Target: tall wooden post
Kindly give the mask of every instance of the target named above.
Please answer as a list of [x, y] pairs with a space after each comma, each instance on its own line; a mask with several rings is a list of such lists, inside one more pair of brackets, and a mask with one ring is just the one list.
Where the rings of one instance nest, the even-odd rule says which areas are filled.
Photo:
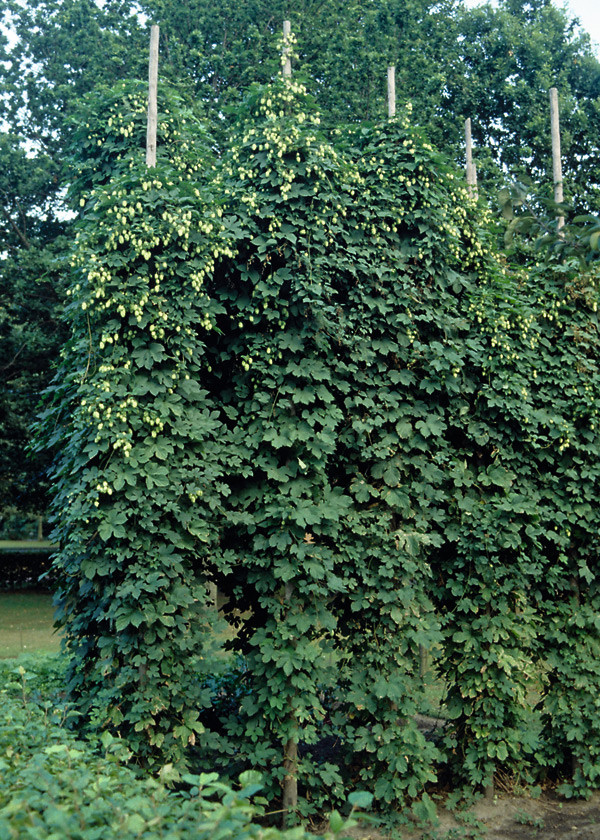
[[[158, 76], [159, 30], [159, 26], [152, 24], [151, 29], [148, 78], [149, 82], [148, 95], [146, 156], [146, 165], [150, 168], [156, 167], [157, 133], [157, 98]], [[147, 662], [141, 662], [138, 667], [138, 677], [140, 688], [144, 690], [147, 680]]]
[[[554, 184], [554, 202], [560, 205], [563, 201], [563, 185], [561, 159], [559, 116], [558, 93], [556, 88], [552, 87], [549, 92], [550, 100], [551, 133], [552, 143], [553, 180]], [[564, 216], [559, 216], [557, 222], [557, 228], [559, 232], [565, 224]]]
[[395, 117], [396, 113], [396, 103], [395, 80], [395, 66], [389, 66], [387, 69], [387, 90], [388, 112], [388, 116], [390, 119]]
[[282, 72], [284, 78], [290, 78], [292, 73], [289, 40], [291, 33], [291, 24], [289, 20], [285, 20], [283, 24], [284, 50], [283, 54], [284, 60]]
[[149, 67], [148, 109], [147, 130], [146, 157], [146, 163], [148, 167], [156, 167], [157, 129], [157, 101], [158, 71], [159, 27], [154, 24], [151, 28]]
[[472, 138], [471, 119], [467, 118], [465, 122], [466, 161], [466, 180], [470, 194], [477, 198], [477, 174], [476, 167], [473, 161], [472, 150]]

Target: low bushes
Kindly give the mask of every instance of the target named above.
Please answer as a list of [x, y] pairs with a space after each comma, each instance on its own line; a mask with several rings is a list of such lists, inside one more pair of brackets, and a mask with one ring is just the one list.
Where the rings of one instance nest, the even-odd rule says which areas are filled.
[[[193, 837], [197, 840], [259, 840], [301, 840], [310, 836], [301, 827], [285, 830], [260, 825], [256, 820], [263, 815], [263, 799], [255, 795], [261, 790], [260, 775], [251, 771], [240, 775], [238, 790], [220, 782], [216, 773], [180, 775], [169, 765], [156, 777], [141, 773], [127, 763], [131, 755], [121, 740], [106, 733], [97, 741], [79, 739], [69, 726], [76, 714], [60, 695], [64, 677], [58, 657], [27, 657], [20, 660], [4, 660], [0, 665], [0, 838], [43, 838], [47, 840], [94, 840], [101, 838], [176, 840]], [[334, 814], [326, 838], [339, 838], [353, 822]]]

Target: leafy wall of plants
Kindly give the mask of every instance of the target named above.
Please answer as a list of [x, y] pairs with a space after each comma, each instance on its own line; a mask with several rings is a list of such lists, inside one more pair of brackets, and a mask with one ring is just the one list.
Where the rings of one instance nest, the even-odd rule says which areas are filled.
[[[587, 790], [598, 774], [596, 629], [598, 333], [596, 280], [558, 264], [514, 270], [490, 251], [481, 210], [407, 118], [325, 135], [301, 85], [287, 81], [251, 90], [227, 148], [218, 154], [205, 131], [168, 96], [159, 121], [161, 158], [153, 171], [141, 166], [143, 98], [135, 91], [105, 92], [82, 123], [79, 140], [90, 152], [73, 192], [82, 209], [67, 312], [73, 333], [43, 419], [47, 440], [61, 446], [56, 463], [59, 602], [71, 660], [70, 689], [95, 725], [114, 727], [143, 761], [207, 764], [227, 774], [249, 766], [267, 771], [267, 793], [308, 816], [352, 787], [369, 788], [384, 808], [416, 801], [422, 814], [433, 808], [426, 789], [447, 768], [473, 786], [488, 785], [496, 772], [537, 774], [572, 764], [571, 792]], [[216, 701], [202, 658], [210, 618], [206, 583], [215, 582], [227, 598], [225, 612], [238, 631], [231, 644], [245, 662], [229, 702]], [[440, 743], [426, 741], [413, 716], [427, 707], [419, 670], [420, 650], [437, 647], [450, 722]]]
[[[72, 340], [64, 349], [62, 367], [47, 410], [50, 443], [62, 442], [56, 472], [60, 538], [61, 612], [68, 624], [68, 650], [72, 654], [71, 689], [87, 698], [86, 709], [98, 709], [101, 722], [131, 728], [140, 756], [176, 754], [201, 728], [197, 718], [203, 702], [195, 667], [202, 654], [202, 629], [206, 624], [204, 588], [191, 572], [199, 544], [212, 542], [205, 511], [220, 500], [220, 466], [210, 452], [222, 424], [200, 383], [205, 338], [214, 326], [217, 310], [203, 291], [203, 279], [228, 247], [217, 236], [220, 224], [206, 175], [210, 170], [210, 155], [203, 144], [190, 145], [194, 125], [176, 125], [167, 102], [159, 130], [172, 155], [150, 172], [120, 148], [134, 133], [145, 104], [137, 92], [119, 88], [117, 97], [131, 104], [132, 114], [109, 98], [101, 117], [106, 134], [98, 136], [98, 123], [88, 122], [75, 142], [100, 149], [98, 168], [81, 169], [74, 189], [84, 217], [73, 258], [73, 282], [66, 311], [72, 325]], [[201, 507], [194, 504], [203, 487], [213, 488]]]

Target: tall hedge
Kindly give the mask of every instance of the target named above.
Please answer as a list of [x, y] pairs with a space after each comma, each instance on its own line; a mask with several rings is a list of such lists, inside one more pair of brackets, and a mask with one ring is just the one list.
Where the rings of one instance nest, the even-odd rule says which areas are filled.
[[[481, 208], [468, 196], [454, 173], [405, 117], [324, 136], [317, 113], [300, 85], [289, 81], [250, 90], [235, 133], [221, 153], [172, 98], [164, 104], [162, 158], [150, 172], [138, 164], [143, 103], [134, 90], [122, 109], [123, 90], [92, 104], [81, 142], [94, 151], [76, 183], [83, 209], [73, 263], [69, 316], [73, 331], [46, 414], [45, 426], [62, 448], [56, 465], [61, 615], [71, 656], [71, 689], [97, 724], [117, 727], [144, 761], [191, 761], [230, 773], [248, 765], [268, 772], [267, 793], [306, 816], [341, 797], [345, 786], [369, 787], [385, 808], [417, 801], [417, 814], [432, 812], [427, 789], [444, 766], [474, 786], [489, 785], [498, 770], [539, 772], [574, 756], [573, 791], [587, 788], [598, 772], [593, 704], [597, 692], [595, 559], [597, 551], [597, 286], [565, 265], [515, 271], [490, 251]], [[201, 658], [209, 619], [205, 583], [219, 584], [244, 668], [227, 704], [212, 695]], [[428, 707], [419, 665], [421, 651], [435, 649], [450, 719], [441, 743], [426, 741], [413, 715]]]

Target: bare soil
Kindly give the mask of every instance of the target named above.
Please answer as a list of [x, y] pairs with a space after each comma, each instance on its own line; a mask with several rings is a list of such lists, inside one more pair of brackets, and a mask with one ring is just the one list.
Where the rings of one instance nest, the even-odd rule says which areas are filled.
[[488, 829], [487, 837], [491, 840], [551, 840], [600, 840], [600, 794], [596, 794], [591, 800], [565, 800], [549, 795], [542, 796], [538, 799], [526, 799], [518, 797], [498, 797], [494, 803], [481, 803], [475, 807], [478, 818], [482, 820]]
[[[481, 800], [468, 811], [466, 820], [458, 818], [452, 812], [440, 810], [439, 825], [426, 831], [408, 828], [399, 832], [403, 840], [461, 840], [465, 838], [492, 840], [600, 840], [600, 793], [596, 793], [590, 800], [564, 800], [547, 793], [536, 799], [505, 795], [499, 795], [492, 801]], [[386, 840], [387, 835], [373, 828], [356, 828], [351, 834], [353, 840]], [[469, 815], [477, 821], [474, 825], [470, 824]]]

